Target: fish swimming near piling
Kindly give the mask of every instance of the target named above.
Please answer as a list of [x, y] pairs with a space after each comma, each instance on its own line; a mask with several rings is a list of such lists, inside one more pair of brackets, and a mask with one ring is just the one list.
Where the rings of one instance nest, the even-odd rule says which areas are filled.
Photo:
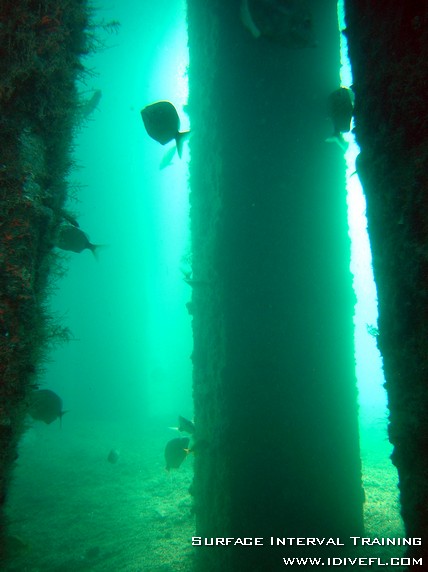
[[328, 98], [328, 114], [332, 121], [334, 134], [325, 141], [337, 143], [345, 152], [348, 146], [342, 134], [350, 131], [354, 109], [353, 102], [353, 94], [351, 90], [345, 87], [341, 87], [332, 92]]
[[180, 120], [176, 109], [172, 103], [168, 101], [158, 101], [147, 106], [141, 110], [141, 114], [144, 125], [147, 132], [150, 137], [163, 145], [165, 145], [175, 139], [178, 154], [180, 158], [182, 155], [183, 144], [190, 134], [190, 131], [186, 131], [180, 132]]
[[193, 435], [195, 431], [195, 426], [193, 422], [179, 415], [178, 420], [179, 421], [178, 430], [181, 432], [185, 432], [191, 435]]
[[62, 416], [67, 412], [62, 410], [62, 400], [55, 392], [45, 389], [33, 391], [31, 395], [28, 410], [29, 415], [35, 420], [43, 421], [47, 424], [50, 424], [58, 418], [62, 421]]
[[55, 242], [55, 246], [63, 250], [70, 251], [77, 253], [81, 253], [84, 249], [89, 249], [96, 257], [97, 251], [101, 245], [92, 244], [89, 239], [87, 234], [77, 227], [69, 224], [62, 224], [59, 228]]
[[168, 472], [172, 468], [178, 469], [187, 456], [189, 452], [188, 448], [190, 439], [188, 438], [176, 438], [169, 441], [166, 446], [164, 452], [166, 464], [166, 469]]
[[262, 37], [288, 48], [302, 48], [313, 47], [317, 45], [314, 34], [313, 28], [312, 15], [304, 0], [242, 0], [240, 10], [241, 22], [256, 39]]
[[83, 120], [93, 113], [93, 111], [97, 108], [102, 96], [101, 90], [95, 90], [90, 98], [82, 102], [78, 107], [78, 112]]

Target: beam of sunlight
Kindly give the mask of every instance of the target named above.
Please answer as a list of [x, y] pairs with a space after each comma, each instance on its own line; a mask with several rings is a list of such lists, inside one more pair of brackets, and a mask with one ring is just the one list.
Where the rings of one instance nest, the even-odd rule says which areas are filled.
[[[352, 132], [344, 135], [349, 146], [345, 156], [347, 167], [346, 174], [349, 234], [351, 239], [351, 271], [353, 275], [353, 285], [357, 300], [354, 311], [354, 333], [356, 372], [359, 396], [359, 413], [361, 453], [363, 472], [363, 484], [366, 492], [365, 515], [365, 524], [367, 532], [383, 536], [393, 536], [403, 532], [398, 503], [397, 473], [389, 459], [392, 449], [387, 438], [387, 395], [385, 389], [381, 355], [377, 347], [375, 335], [378, 315], [376, 287], [373, 274], [370, 244], [367, 230], [366, 203], [362, 187], [356, 172], [355, 162], [359, 149]], [[346, 38], [341, 34], [341, 81], [343, 86], [351, 87], [353, 83], [351, 65], [348, 57]], [[344, 9], [343, 0], [338, 3], [339, 26], [341, 30], [345, 29]]]
[[[359, 148], [352, 133], [344, 135], [349, 145], [345, 156], [348, 170], [346, 174], [347, 186], [348, 220], [351, 243], [351, 269], [353, 276], [353, 283], [357, 301], [354, 314], [356, 369], [359, 391], [359, 398], [362, 415], [372, 417], [384, 417], [386, 413], [386, 393], [383, 387], [384, 382], [381, 357], [376, 345], [376, 338], [368, 333], [368, 327], [377, 325], [377, 296], [372, 267], [372, 260], [369, 239], [367, 231], [366, 203], [362, 187], [356, 172], [355, 161], [359, 152]], [[352, 72], [350, 63], [348, 59], [346, 40], [342, 34], [341, 43], [341, 84], [347, 87], [352, 87]], [[343, 4], [339, 2], [339, 18], [340, 28], [344, 30]]]
[[[149, 285], [151, 305], [150, 316], [150, 355], [149, 371], [153, 368], [162, 379], [156, 383], [149, 383], [148, 389], [153, 411], [163, 410], [175, 418], [179, 412], [191, 416], [191, 363], [190, 359], [192, 340], [190, 321], [186, 306], [191, 294], [189, 286], [185, 283], [181, 272], [182, 260], [190, 254], [188, 179], [188, 167], [189, 153], [188, 144], [184, 143], [183, 154], [181, 160], [175, 150], [175, 141], [165, 146], [151, 145], [154, 160], [150, 168], [152, 180], [156, 187], [153, 199], [156, 211], [156, 241], [157, 259], [153, 261], [155, 266], [153, 283]], [[169, 25], [164, 30], [164, 40], [153, 61], [150, 78], [152, 101], [142, 101], [143, 105], [159, 99], [169, 100], [175, 105], [180, 118], [180, 130], [189, 130], [189, 120], [184, 110], [188, 100], [188, 83], [187, 73], [188, 63], [187, 32], [185, 10], [185, 1], [179, 3]]]

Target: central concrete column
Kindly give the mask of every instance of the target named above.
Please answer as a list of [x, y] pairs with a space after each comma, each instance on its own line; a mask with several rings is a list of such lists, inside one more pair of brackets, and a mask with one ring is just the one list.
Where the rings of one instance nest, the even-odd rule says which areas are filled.
[[[345, 537], [362, 534], [362, 502], [353, 341], [353, 303], [343, 156], [339, 147], [324, 142], [333, 129], [325, 117], [325, 99], [339, 84], [339, 36], [335, 1], [314, 2], [311, 10], [318, 47], [290, 49], [265, 38], [254, 39], [241, 23], [239, 2], [189, 0], [190, 92], [189, 110], [194, 133], [191, 143], [191, 212], [194, 284], [192, 306], [195, 347], [193, 356], [196, 439], [194, 493], [198, 535], [205, 537], [264, 537], [264, 547], [197, 548], [199, 570], [209, 571], [274, 570], [281, 566], [284, 546], [279, 551], [267, 545], [270, 537]], [[310, 555], [311, 548], [299, 552], [288, 546], [286, 554]], [[328, 556], [334, 555], [336, 549], [329, 545]]]

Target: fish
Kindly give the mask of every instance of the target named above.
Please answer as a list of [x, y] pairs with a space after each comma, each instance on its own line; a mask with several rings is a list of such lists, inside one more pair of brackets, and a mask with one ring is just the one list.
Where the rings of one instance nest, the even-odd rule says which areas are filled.
[[351, 90], [342, 86], [330, 94], [327, 101], [328, 107], [328, 114], [332, 121], [333, 125], [333, 135], [325, 141], [337, 143], [345, 152], [348, 146], [342, 134], [350, 131], [354, 109], [353, 100], [353, 94]]
[[187, 456], [189, 452], [188, 448], [190, 439], [188, 438], [176, 438], [169, 441], [166, 445], [164, 454], [166, 463], [166, 469], [168, 472], [172, 468], [178, 469]]
[[63, 415], [67, 412], [62, 410], [62, 399], [54, 392], [47, 389], [33, 391], [31, 395], [28, 410], [29, 415], [35, 420], [44, 421], [46, 424], [50, 424], [58, 418], [60, 419], [60, 425]]
[[86, 118], [93, 113], [93, 111], [97, 108], [102, 96], [102, 91], [98, 89], [94, 91], [92, 95], [89, 99], [82, 102], [78, 107], [78, 111], [82, 119]]
[[175, 139], [178, 156], [181, 158], [184, 141], [189, 137], [191, 131], [186, 131], [180, 132], [180, 120], [176, 109], [172, 103], [168, 101], [159, 101], [146, 106], [141, 110], [141, 114], [144, 125], [149, 137], [164, 145]]
[[97, 249], [102, 245], [91, 244], [87, 234], [77, 227], [69, 224], [62, 224], [59, 228], [55, 242], [55, 246], [63, 250], [70, 251], [77, 253], [81, 253], [83, 250], [88, 249], [96, 256]]
[[119, 451], [116, 449], [111, 449], [107, 457], [107, 461], [112, 464], [116, 464], [118, 462], [120, 455]]
[[240, 10], [241, 23], [247, 28], [254, 38], [262, 37], [288, 48], [300, 48], [315, 47], [317, 43], [315, 38], [311, 13], [304, 0], [242, 0]]
[[178, 420], [179, 424], [177, 429], [181, 432], [185, 432], [192, 435], [195, 431], [195, 427], [193, 422], [179, 415]]

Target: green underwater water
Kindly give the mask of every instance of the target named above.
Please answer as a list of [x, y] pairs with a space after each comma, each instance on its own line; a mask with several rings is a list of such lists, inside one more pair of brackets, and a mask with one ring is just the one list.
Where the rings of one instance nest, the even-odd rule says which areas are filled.
[[[129, 572], [192, 571], [191, 537], [196, 530], [189, 491], [193, 476], [193, 458], [190, 454], [178, 471], [166, 472], [163, 455], [166, 442], [175, 437], [178, 414], [193, 419], [191, 354], [192, 340], [190, 317], [186, 305], [191, 299], [191, 288], [182, 278], [189, 269], [190, 243], [188, 220], [187, 145], [181, 162], [175, 154], [171, 167], [159, 168], [167, 150], [146, 137], [139, 110], [150, 102], [165, 98], [176, 102], [184, 129], [189, 121], [182, 107], [186, 101], [186, 73], [187, 57], [184, 1], [164, 0], [154, 3], [113, 0], [102, 4], [95, 18], [121, 21], [119, 33], [103, 36], [104, 48], [85, 62], [96, 73], [80, 86], [84, 99], [101, 89], [102, 99], [76, 137], [76, 169], [71, 178], [77, 187], [76, 200], [68, 205], [93, 243], [102, 245], [96, 260], [90, 251], [65, 256], [66, 276], [60, 279], [51, 307], [73, 334], [71, 342], [54, 350], [43, 379], [43, 386], [60, 394], [66, 414], [61, 425], [31, 422], [22, 444], [7, 509], [11, 524], [10, 533], [20, 541], [12, 547], [8, 572], [113, 571]], [[371, 407], [369, 394], [362, 391], [361, 442], [364, 480], [366, 531], [368, 536], [398, 537], [404, 535], [399, 515], [396, 475], [389, 461], [390, 448], [386, 438], [383, 397], [377, 397], [375, 408]], [[111, 464], [106, 459], [111, 449], [119, 451], [119, 462]], [[389, 553], [399, 557], [398, 547]], [[364, 368], [359, 376], [370, 376]]]
[[[6, 569], [11, 572], [77, 571], [82, 570], [105, 571], [142, 571], [191, 570], [190, 538], [194, 529], [194, 520], [191, 513], [191, 500], [188, 490], [191, 483], [193, 459], [189, 457], [178, 471], [166, 472], [163, 456], [164, 443], [171, 437], [169, 428], [118, 419], [110, 422], [73, 420], [71, 416], [64, 420], [63, 427], [40, 424], [28, 432], [21, 445], [19, 463], [9, 501], [11, 526], [10, 532], [23, 543], [13, 548], [10, 564]], [[120, 456], [116, 464], [107, 463], [107, 456], [112, 446], [116, 447]]]

